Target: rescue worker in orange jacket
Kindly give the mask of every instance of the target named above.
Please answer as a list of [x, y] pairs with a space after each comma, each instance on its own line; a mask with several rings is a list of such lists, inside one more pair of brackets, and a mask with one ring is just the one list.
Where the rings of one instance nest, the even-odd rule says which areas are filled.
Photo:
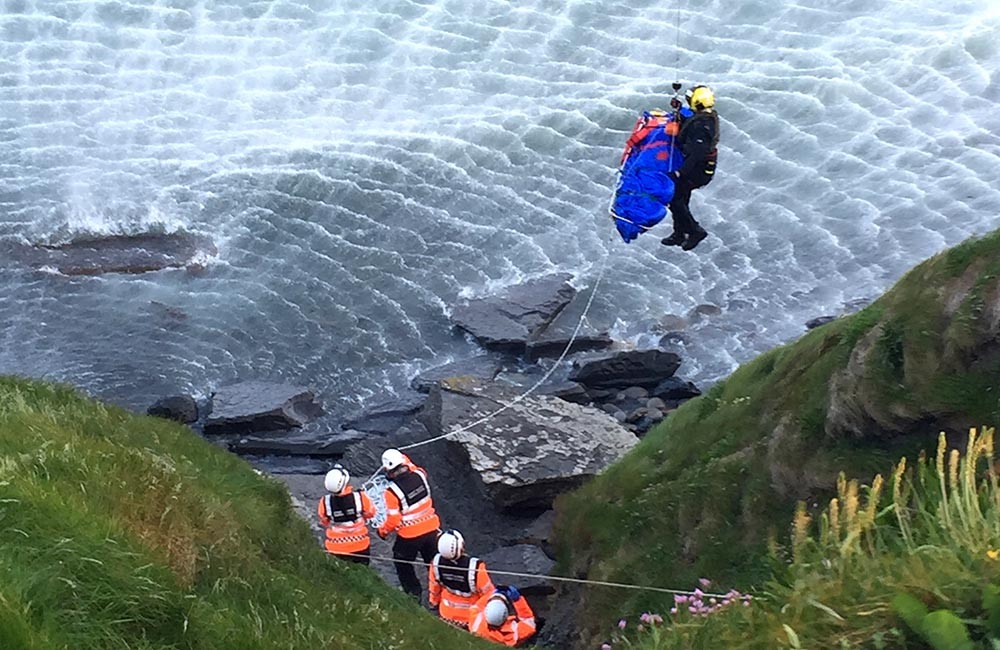
[[493, 593], [494, 586], [483, 561], [465, 554], [464, 538], [458, 531], [448, 530], [441, 534], [437, 545], [439, 553], [434, 556], [429, 569], [429, 603], [438, 608], [439, 615], [443, 620], [467, 630], [470, 624], [470, 613], [473, 606], [483, 595]]
[[397, 535], [393, 548], [394, 559], [403, 561], [395, 563], [396, 572], [404, 592], [419, 598], [421, 591], [421, 586], [414, 567], [410, 562], [414, 561], [419, 553], [425, 563], [430, 563], [437, 550], [437, 539], [440, 527], [440, 521], [434, 507], [426, 471], [416, 465], [404, 454], [396, 449], [389, 449], [382, 454], [382, 464], [390, 483], [384, 494], [387, 511], [386, 520], [377, 532], [383, 540], [394, 531]]
[[[370, 540], [366, 521], [374, 517], [376, 510], [370, 498], [363, 492], [354, 492], [349, 483], [350, 477], [346, 469], [338, 464], [325, 475], [325, 487], [331, 493], [321, 498], [318, 505], [319, 520], [326, 530], [325, 547], [326, 551], [347, 560], [368, 565], [369, 557]], [[363, 554], [363, 557], [351, 554]]]
[[515, 647], [523, 645], [536, 634], [537, 628], [534, 614], [526, 600], [514, 586], [497, 586], [494, 592], [483, 596], [470, 609], [470, 632], [484, 638], [509, 647]]

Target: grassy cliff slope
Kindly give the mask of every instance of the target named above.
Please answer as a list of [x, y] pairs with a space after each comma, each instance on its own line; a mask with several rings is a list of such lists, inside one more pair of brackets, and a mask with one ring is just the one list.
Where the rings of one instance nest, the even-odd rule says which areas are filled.
[[327, 557], [317, 546], [305, 523], [294, 515], [283, 485], [258, 475], [243, 461], [203, 441], [186, 428], [162, 420], [140, 417], [85, 399], [66, 387], [0, 377], [0, 647], [24, 650], [128, 648], [132, 650], [175, 649], [259, 649], [460, 648], [489, 647], [435, 620], [404, 595], [389, 588], [371, 571]]
[[[939, 430], [965, 433], [969, 427], [1000, 421], [1000, 237], [999, 231], [944, 252], [913, 269], [889, 292], [862, 312], [815, 329], [793, 343], [773, 350], [746, 364], [698, 399], [687, 402], [606, 473], [558, 503], [557, 535], [562, 569], [578, 576], [692, 589], [699, 577], [708, 577], [727, 586], [748, 587], [768, 579], [773, 573], [766, 554], [769, 536], [788, 539], [788, 518], [798, 500], [819, 504], [831, 495], [841, 468], [853, 476], [868, 477], [887, 468], [899, 456], [935, 445]], [[662, 596], [642, 594], [621, 601], [621, 593], [588, 593], [577, 616], [581, 627], [597, 632], [621, 615], [670, 608]]]

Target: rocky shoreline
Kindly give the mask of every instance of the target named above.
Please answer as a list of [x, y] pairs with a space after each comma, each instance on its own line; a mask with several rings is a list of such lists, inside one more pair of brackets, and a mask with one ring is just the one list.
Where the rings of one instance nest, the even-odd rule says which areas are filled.
[[[452, 309], [452, 324], [474, 338], [484, 349], [479, 356], [440, 365], [411, 378], [409, 390], [375, 403], [331, 429], [313, 423], [323, 409], [309, 388], [251, 381], [219, 389], [204, 406], [185, 396], [168, 397], [149, 408], [149, 413], [190, 424], [210, 440], [250, 460], [281, 459], [284, 471], [273, 473], [287, 485], [296, 508], [322, 538], [314, 506], [324, 493], [321, 475], [337, 461], [345, 464], [358, 487], [379, 465], [380, 454], [385, 448], [418, 445], [406, 451], [427, 470], [444, 525], [464, 532], [471, 552], [485, 559], [490, 569], [547, 574], [555, 562], [549, 538], [554, 518], [552, 503], [557, 496], [573, 489], [624, 455], [643, 435], [685, 401], [701, 394], [697, 386], [674, 375], [683, 361], [676, 352], [659, 349], [636, 350], [591, 327], [584, 328], [572, 344], [566, 365], [553, 369], [551, 357], [559, 356], [569, 344], [585, 304], [564, 273], [531, 280], [494, 296], [464, 301]], [[551, 581], [516, 579], [541, 617], [550, 613]], [[683, 320], [673, 316], [658, 323], [662, 347], [669, 347], [682, 335]], [[391, 562], [372, 563], [389, 584], [397, 585]], [[373, 555], [390, 557], [391, 545], [373, 536]], [[707, 304], [695, 316], [711, 316]]]

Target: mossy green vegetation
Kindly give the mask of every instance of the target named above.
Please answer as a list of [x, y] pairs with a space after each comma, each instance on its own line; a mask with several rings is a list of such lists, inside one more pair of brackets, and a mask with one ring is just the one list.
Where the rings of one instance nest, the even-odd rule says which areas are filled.
[[489, 646], [438, 621], [403, 594], [387, 587], [372, 571], [328, 557], [321, 551], [306, 524], [294, 514], [286, 491], [278, 481], [261, 476], [240, 459], [205, 442], [188, 429], [163, 420], [136, 416], [85, 398], [68, 388], [12, 378], [0, 378], [0, 648], [35, 649], [249, 649], [468, 648]]
[[[557, 502], [557, 544], [562, 572], [602, 579], [670, 587], [689, 585], [706, 576], [729, 587], [748, 589], [774, 578], [774, 562], [768, 552], [769, 540], [787, 540], [787, 514], [798, 500], [818, 504], [831, 495], [842, 467], [852, 477], [870, 476], [901, 455], [914, 456], [934, 444], [939, 431], [959, 432], [1000, 418], [1000, 230], [940, 254], [910, 271], [893, 289], [861, 312], [825, 325], [738, 368], [731, 376], [673, 413], [624, 458], [599, 477]], [[664, 597], [648, 593], [622, 599], [620, 594], [592, 593], [586, 599], [579, 620], [588, 640], [622, 616], [644, 611], [664, 611]]]
[[792, 522], [789, 561], [775, 557], [775, 574], [751, 601], [709, 611], [680, 605], [665, 615], [663, 625], [647, 625], [640, 632], [635, 622], [611, 641], [611, 647], [633, 647], [648, 650], [685, 650], [741, 648], [765, 650], [805, 648], [872, 649], [989, 650], [1000, 646], [1000, 488], [994, 466], [994, 430], [971, 433], [963, 454], [949, 448], [942, 434], [935, 457], [921, 457], [914, 463], [902, 458], [885, 478], [878, 474], [869, 486], [840, 476], [835, 497], [819, 509], [800, 501]]

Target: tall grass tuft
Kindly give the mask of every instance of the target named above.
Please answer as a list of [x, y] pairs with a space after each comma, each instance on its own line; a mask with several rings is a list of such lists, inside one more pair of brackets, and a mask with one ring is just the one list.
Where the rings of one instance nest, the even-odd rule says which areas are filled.
[[486, 647], [467, 635], [438, 622], [400, 592], [390, 589], [371, 571], [324, 555], [305, 523], [294, 515], [286, 489], [277, 481], [257, 475], [244, 461], [206, 442], [185, 427], [153, 418], [137, 417], [80, 396], [69, 388], [0, 376], [0, 650], [220, 650], [398, 648], [420, 647], [441, 649]]
[[880, 474], [867, 487], [840, 475], [835, 494], [826, 507], [811, 513], [805, 502], [798, 505], [792, 521], [792, 562], [776, 570], [775, 578], [760, 589], [751, 607], [729, 609], [706, 619], [670, 620], [653, 635], [640, 635], [627, 641], [632, 647], [673, 649], [746, 648], [752, 649], [799, 648], [930, 648], [934, 650], [993, 650], [1000, 647], [1000, 491], [994, 463], [994, 429], [971, 430], [964, 450], [950, 449], [943, 434], [932, 459], [922, 455], [912, 465], [903, 457], [892, 469], [889, 490]]

